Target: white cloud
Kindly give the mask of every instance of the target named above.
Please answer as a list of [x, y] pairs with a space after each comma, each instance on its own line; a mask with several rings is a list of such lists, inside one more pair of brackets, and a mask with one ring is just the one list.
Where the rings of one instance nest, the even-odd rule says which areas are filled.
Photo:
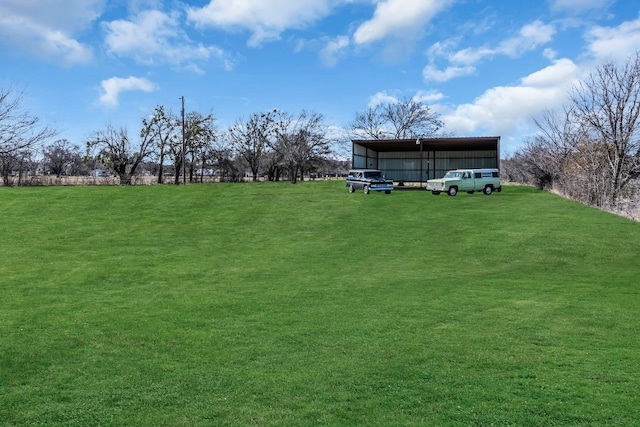
[[358, 28], [354, 34], [354, 40], [356, 44], [364, 44], [378, 41], [392, 35], [404, 35], [411, 34], [415, 37], [415, 33], [421, 30], [425, 24], [429, 22], [437, 13], [442, 11], [453, 2], [450, 0], [384, 0], [377, 3], [376, 9], [374, 15], [371, 20], [365, 22]]
[[444, 40], [433, 43], [427, 50], [427, 54], [431, 60], [441, 57], [447, 57], [450, 52], [457, 48], [459, 41], [455, 39], [451, 38], [451, 39]]
[[3, 18], [3, 21], [8, 21], [12, 18], [21, 22], [37, 23], [45, 27], [72, 32], [85, 29], [96, 19], [102, 14], [106, 0], [3, 0], [0, 3], [0, 14]]
[[434, 91], [418, 91], [412, 99], [417, 102], [422, 102], [428, 104], [444, 99], [444, 95], [440, 92]]
[[509, 38], [503, 41], [497, 46], [493, 48], [484, 46], [477, 48], [467, 48], [456, 52], [448, 58], [452, 63], [468, 65], [477, 63], [484, 58], [499, 55], [504, 55], [510, 57], [519, 57], [524, 53], [532, 50], [551, 41], [556, 31], [554, 26], [545, 24], [538, 20], [522, 27], [517, 36]]
[[[180, 27], [180, 14], [176, 12], [169, 14], [156, 10], [148, 10], [140, 13], [130, 20], [118, 20], [102, 24], [106, 33], [105, 42], [109, 52], [119, 56], [132, 58], [139, 63], [151, 65], [157, 62], [173, 64], [181, 64], [199, 60], [204, 60], [215, 57], [222, 61], [227, 69], [232, 68], [232, 64], [225, 52], [216, 47], [193, 43]], [[186, 69], [202, 70], [193, 64], [187, 64]]]
[[[518, 85], [492, 87], [470, 103], [460, 105], [443, 113], [443, 117], [447, 130], [459, 135], [472, 135], [480, 133], [503, 135], [516, 135], [522, 131], [531, 132], [531, 119], [545, 111], [559, 108], [567, 102], [569, 89], [592, 67], [605, 61], [623, 61], [635, 52], [640, 44], [640, 19], [635, 19], [613, 27], [593, 27], [584, 34], [588, 43], [586, 50], [592, 62], [577, 64], [568, 58], [556, 59], [557, 51], [548, 48], [543, 50], [543, 56], [551, 61], [551, 65], [523, 77]], [[531, 50], [547, 43], [554, 35], [554, 29], [537, 21], [528, 27], [523, 27], [518, 36], [504, 42], [484, 53], [492, 55], [499, 53], [506, 55], [518, 55], [521, 50]], [[461, 63], [474, 61], [465, 61], [461, 58], [472, 58], [471, 51], [458, 51], [455, 59]], [[425, 79], [435, 72], [426, 68]], [[436, 45], [432, 52], [438, 53], [442, 51]], [[480, 60], [484, 55], [479, 53], [474, 60]]]
[[350, 40], [348, 36], [338, 36], [328, 42], [325, 46], [320, 52], [320, 56], [324, 64], [329, 67], [332, 67], [336, 65], [338, 61], [338, 58], [342, 56], [344, 51], [350, 44]]
[[495, 87], [486, 91], [472, 103], [460, 105], [454, 110], [442, 115], [446, 126], [446, 130], [458, 135], [470, 135], [481, 131], [493, 134], [512, 134], [521, 126], [528, 122], [533, 117], [548, 109], [552, 109], [564, 103], [567, 98], [568, 91], [575, 82], [580, 68], [569, 59], [561, 59], [548, 66], [521, 79], [520, 85]]
[[470, 66], [462, 67], [450, 66], [443, 70], [438, 69], [431, 65], [427, 65], [423, 70], [423, 77], [426, 82], [445, 82], [458, 77], [473, 74], [477, 68]]
[[302, 28], [328, 15], [331, 11], [333, 6], [341, 2], [337, 0], [308, 0], [304, 1], [276, 0], [267, 1], [261, 0], [240, 0], [236, 1], [220, 0], [211, 0], [207, 5], [201, 8], [192, 7], [188, 8], [188, 19], [201, 27], [213, 27], [227, 29], [238, 29], [251, 31], [252, 35], [248, 41], [248, 46], [257, 47], [266, 42], [279, 39], [282, 32], [292, 28], [297, 29]]
[[93, 54], [91, 48], [82, 44], [60, 31], [44, 31], [39, 35], [43, 38], [40, 45], [43, 53], [47, 56], [53, 56], [61, 58], [64, 63], [71, 64], [77, 64], [88, 63], [92, 58]]
[[543, 57], [547, 58], [545, 59], [553, 60], [556, 58], [557, 54], [557, 53], [554, 49], [548, 48], [547, 48], [543, 50]]
[[588, 49], [589, 53], [596, 59], [602, 61], [608, 61], [613, 60], [618, 61], [623, 60], [634, 53], [640, 45], [640, 18], [634, 20], [625, 22], [616, 27], [594, 27], [587, 33], [586, 37], [589, 42]]
[[551, 25], [545, 24], [538, 20], [522, 27], [518, 36], [503, 41], [496, 49], [497, 53], [506, 55], [510, 57], [516, 57], [521, 56], [524, 52], [533, 50], [540, 46], [545, 44], [551, 41], [556, 32], [555, 26]]
[[[518, 35], [504, 40], [495, 47], [484, 46], [467, 48], [455, 51], [456, 40], [452, 39], [435, 43], [427, 50], [431, 63], [422, 70], [425, 81], [445, 82], [457, 77], [474, 74], [476, 70], [475, 66], [485, 58], [502, 55], [514, 58], [534, 49], [551, 41], [556, 31], [554, 26], [545, 24], [537, 20], [520, 28]], [[440, 57], [444, 57], [449, 63], [447, 67], [439, 68], [432, 64]]]
[[102, 81], [101, 84], [104, 93], [100, 98], [101, 103], [108, 107], [114, 107], [118, 106], [120, 93], [126, 91], [136, 91], [151, 92], [157, 90], [157, 87], [150, 81], [144, 78], [132, 77], [125, 78], [113, 77], [112, 78]]
[[548, 66], [521, 79], [522, 86], [526, 86], [536, 88], [562, 88], [563, 90], [576, 81], [575, 80], [579, 67], [572, 61], [565, 58], [555, 61], [552, 65]]
[[397, 98], [384, 92], [379, 92], [370, 97], [368, 107], [373, 108], [381, 104], [392, 104], [400, 102]]
[[496, 49], [487, 47], [482, 47], [478, 48], [466, 48], [458, 51], [454, 53], [449, 56], [449, 61], [456, 64], [470, 65], [480, 62], [483, 58], [495, 55], [498, 51]]
[[[421, 102], [426, 104], [430, 104], [437, 101], [444, 99], [444, 95], [442, 93], [435, 91], [418, 91], [411, 99], [415, 102]], [[401, 102], [398, 98], [385, 92], [379, 92], [370, 97], [368, 107], [373, 108], [381, 104], [395, 104]]]
[[67, 64], [86, 63], [92, 59], [92, 49], [73, 37], [75, 33], [86, 29], [102, 12], [106, 0], [3, 0], [0, 4], [0, 43], [10, 44], [44, 58], [62, 62]]

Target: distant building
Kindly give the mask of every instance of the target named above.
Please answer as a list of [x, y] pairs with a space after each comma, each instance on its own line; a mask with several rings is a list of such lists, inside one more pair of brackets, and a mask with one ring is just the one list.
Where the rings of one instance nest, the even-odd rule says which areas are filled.
[[397, 182], [417, 182], [421, 183], [429, 179], [443, 177], [448, 170], [464, 168], [500, 168], [500, 137], [495, 135], [490, 137], [459, 137], [381, 140], [352, 140], [352, 168], [368, 168], [381, 170], [387, 178], [392, 179]]
[[109, 171], [101, 169], [96, 169], [91, 172], [91, 176], [94, 177], [110, 177], [111, 175], [111, 173]]

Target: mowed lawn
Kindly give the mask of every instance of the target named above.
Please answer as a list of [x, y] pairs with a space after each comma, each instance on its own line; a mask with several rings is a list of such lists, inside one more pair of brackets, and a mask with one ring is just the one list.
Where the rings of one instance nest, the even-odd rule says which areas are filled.
[[349, 193], [341, 180], [321, 182], [224, 184], [183, 186], [0, 188], [0, 425], [48, 425], [383, 426], [568, 426], [631, 426], [640, 421], [640, 224], [527, 187], [509, 186], [494, 195], [433, 196], [425, 191], [394, 191], [393, 195]]

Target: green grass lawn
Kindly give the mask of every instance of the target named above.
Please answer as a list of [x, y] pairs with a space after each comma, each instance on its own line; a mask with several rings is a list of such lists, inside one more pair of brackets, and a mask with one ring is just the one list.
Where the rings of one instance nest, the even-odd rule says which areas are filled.
[[341, 180], [327, 182], [228, 184], [181, 186], [0, 188], [0, 424], [222, 426], [268, 425], [395, 426], [441, 425], [630, 426], [640, 421], [640, 224], [526, 187], [511, 187], [492, 195], [433, 196], [425, 191], [395, 191], [392, 195], [349, 193]]

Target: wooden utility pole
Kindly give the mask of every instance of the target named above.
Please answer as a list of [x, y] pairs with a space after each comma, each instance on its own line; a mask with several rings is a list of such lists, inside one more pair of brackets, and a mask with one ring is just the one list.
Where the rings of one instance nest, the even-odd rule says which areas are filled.
[[185, 162], [186, 158], [185, 153], [186, 149], [185, 138], [185, 111], [184, 106], [185, 100], [184, 96], [181, 96], [182, 106], [181, 110], [182, 124], [182, 166], [183, 184], [187, 185], [186, 184], [186, 166]]

